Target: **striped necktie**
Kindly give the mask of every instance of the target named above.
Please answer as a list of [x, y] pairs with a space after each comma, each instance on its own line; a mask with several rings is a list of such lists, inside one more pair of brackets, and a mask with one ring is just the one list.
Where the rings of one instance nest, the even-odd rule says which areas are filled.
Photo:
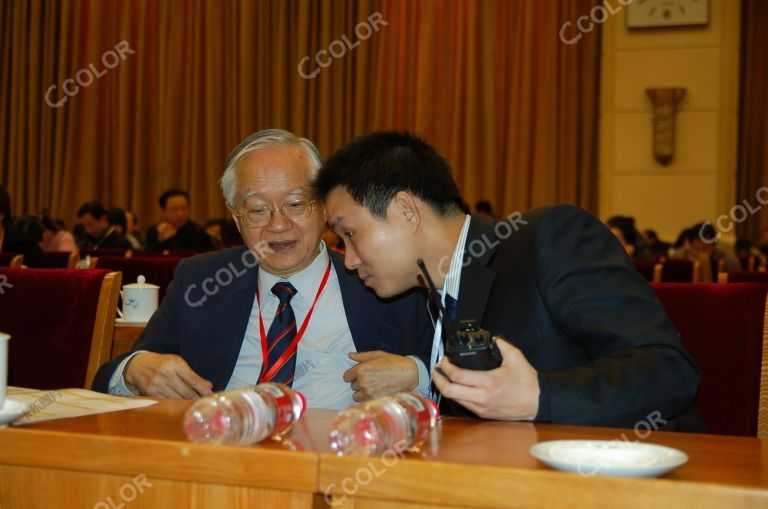
[[453, 322], [455, 322], [457, 314], [457, 303], [456, 299], [449, 294], [446, 294], [445, 299], [445, 307], [447, 315], [447, 318]]
[[[270, 291], [279, 298], [279, 304], [267, 335], [268, 357], [264, 372], [276, 363], [286, 351], [296, 336], [297, 330], [295, 317], [290, 301], [297, 292], [294, 286], [286, 281], [276, 283]], [[296, 364], [296, 350], [292, 355], [272, 377], [264, 382], [279, 382], [291, 386], [294, 376]]]

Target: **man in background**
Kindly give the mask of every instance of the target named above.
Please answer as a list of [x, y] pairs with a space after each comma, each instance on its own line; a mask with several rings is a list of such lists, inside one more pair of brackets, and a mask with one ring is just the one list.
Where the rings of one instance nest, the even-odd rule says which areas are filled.
[[131, 249], [132, 245], [124, 236], [119, 233], [114, 225], [110, 225], [105, 208], [99, 201], [91, 201], [82, 205], [77, 212], [77, 216], [79, 223], [83, 226], [86, 236], [83, 247], [92, 248], [102, 248]]
[[174, 188], [166, 191], [161, 195], [158, 202], [160, 206], [162, 221], [148, 228], [145, 247], [147, 252], [160, 253], [164, 251], [208, 251], [214, 247], [208, 235], [200, 226], [190, 219], [190, 202], [188, 193], [183, 190]]

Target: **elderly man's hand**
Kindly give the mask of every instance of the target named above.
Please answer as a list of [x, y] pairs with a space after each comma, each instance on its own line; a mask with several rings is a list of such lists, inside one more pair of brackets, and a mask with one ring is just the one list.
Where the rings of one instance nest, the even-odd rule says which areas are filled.
[[143, 352], [134, 356], [129, 362], [124, 373], [124, 379], [126, 383], [137, 388], [142, 395], [174, 399], [194, 399], [212, 394], [212, 383], [198, 376], [180, 356], [171, 354], [160, 354], [152, 352]]
[[353, 397], [354, 401], [359, 402], [405, 391], [412, 391], [417, 387], [419, 382], [418, 367], [415, 361], [410, 358], [381, 351], [371, 351], [349, 353], [349, 357], [359, 363], [343, 373], [343, 380], [350, 383], [354, 392]]
[[433, 380], [443, 397], [450, 398], [481, 417], [492, 419], [515, 420], [533, 420], [538, 412], [538, 402], [540, 391], [537, 372], [529, 363], [520, 350], [501, 338], [494, 338], [503, 359], [500, 367], [487, 371], [478, 371], [459, 368], [452, 364], [448, 358], [444, 356], [438, 366], [444, 375], [435, 369], [433, 376]]

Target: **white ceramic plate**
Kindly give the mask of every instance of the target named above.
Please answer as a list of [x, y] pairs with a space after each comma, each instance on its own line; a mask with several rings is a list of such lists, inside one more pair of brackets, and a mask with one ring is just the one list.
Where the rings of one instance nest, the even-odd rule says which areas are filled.
[[0, 427], [5, 427], [9, 424], [15, 421], [24, 415], [27, 408], [27, 406], [22, 403], [7, 397], [2, 408], [0, 408]]
[[125, 325], [131, 325], [146, 326], [148, 322], [146, 321], [128, 321], [123, 318], [116, 318], [115, 321], [116, 324]]
[[557, 440], [538, 443], [530, 448], [530, 454], [551, 467], [565, 471], [578, 473], [587, 476], [597, 475], [631, 477], [654, 477], [662, 475], [688, 462], [688, 455], [679, 450], [663, 446], [633, 442], [589, 440]]

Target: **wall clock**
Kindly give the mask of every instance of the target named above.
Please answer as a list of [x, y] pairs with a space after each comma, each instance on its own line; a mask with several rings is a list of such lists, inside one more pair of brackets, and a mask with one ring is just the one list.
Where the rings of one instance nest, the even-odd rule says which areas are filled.
[[632, 28], [671, 27], [683, 26], [706, 25], [709, 21], [709, 0], [635, 0], [628, 6], [627, 17], [627, 27]]

